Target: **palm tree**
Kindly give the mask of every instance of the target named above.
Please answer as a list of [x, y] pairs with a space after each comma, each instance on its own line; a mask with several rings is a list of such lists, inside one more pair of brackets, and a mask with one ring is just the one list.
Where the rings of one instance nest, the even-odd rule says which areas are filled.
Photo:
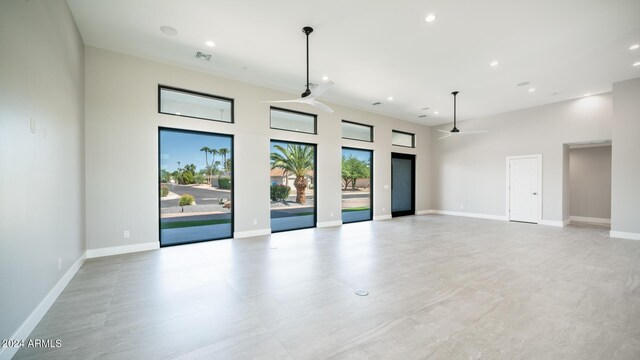
[[224, 170], [227, 171], [226, 167], [227, 161], [227, 154], [229, 154], [229, 149], [226, 148], [222, 148], [218, 150], [220, 155], [223, 157], [223, 161], [222, 162]]
[[314, 150], [312, 146], [293, 144], [288, 144], [286, 149], [280, 145], [273, 145], [278, 152], [272, 152], [270, 156], [271, 158], [271, 169], [280, 168], [286, 173], [291, 173], [295, 175], [294, 187], [296, 188], [296, 202], [302, 204], [306, 204], [306, 198], [305, 191], [308, 185], [305, 177], [309, 171], [314, 169]]
[[[207, 174], [210, 175], [209, 172], [210, 171], [208, 163], [208, 156], [211, 150], [209, 147], [204, 146], [204, 147], [201, 148], [200, 151], [205, 153], [205, 158], [206, 164]], [[211, 179], [209, 175], [208, 177], [208, 181], [209, 185], [211, 185], [210, 180], [211, 182]]]
[[212, 166], [215, 170], [214, 163], [215, 165], [215, 159], [218, 154], [219, 156], [219, 150], [214, 148], [210, 150], [210, 154], [212, 155]]

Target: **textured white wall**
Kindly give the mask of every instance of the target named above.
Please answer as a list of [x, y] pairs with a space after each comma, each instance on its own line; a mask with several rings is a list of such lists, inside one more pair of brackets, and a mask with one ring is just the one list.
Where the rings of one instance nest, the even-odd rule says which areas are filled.
[[[543, 220], [563, 221], [563, 173], [563, 144], [594, 140], [611, 139], [611, 93], [489, 116], [459, 123], [458, 127], [462, 130], [486, 129], [488, 133], [462, 136], [436, 140], [440, 133], [432, 130], [433, 202], [434, 209], [502, 216], [506, 216], [506, 156], [542, 154], [543, 167], [542, 172]], [[459, 101], [459, 113], [464, 114], [464, 101]], [[440, 129], [449, 130], [452, 125], [442, 125]]]
[[[285, 99], [298, 96], [198, 72], [86, 46], [86, 165], [87, 247], [90, 249], [158, 241], [158, 211], [157, 184], [158, 126], [169, 127], [235, 135], [235, 232], [257, 231], [269, 228], [269, 155], [270, 139], [298, 141], [318, 144], [318, 223], [341, 220], [341, 145], [374, 149], [374, 216], [390, 215], [390, 190], [383, 187], [390, 184], [390, 153], [394, 151], [417, 154], [417, 210], [429, 210], [429, 168], [430, 128], [413, 123], [382, 116], [333, 104], [334, 114], [326, 114], [306, 105], [287, 106], [293, 110], [318, 114], [318, 135], [305, 134], [269, 129], [269, 105], [259, 101]], [[231, 124], [157, 114], [157, 89], [158, 83], [235, 99], [235, 124]], [[371, 143], [341, 139], [341, 119], [374, 125], [375, 142]], [[416, 133], [417, 148], [411, 149], [391, 146], [391, 129]], [[123, 230], [131, 230], [131, 238], [123, 239]]]
[[[84, 83], [83, 44], [65, 0], [27, 1], [10, 0], [0, 2], [0, 282], [0, 339], [9, 339], [40, 302], [84, 251], [84, 194], [83, 89]], [[35, 120], [35, 133], [30, 132], [30, 118]], [[61, 269], [57, 268], [61, 258]]]
[[611, 165], [612, 157], [611, 145], [605, 146], [570, 149], [570, 215], [575, 216], [607, 219], [611, 219]]

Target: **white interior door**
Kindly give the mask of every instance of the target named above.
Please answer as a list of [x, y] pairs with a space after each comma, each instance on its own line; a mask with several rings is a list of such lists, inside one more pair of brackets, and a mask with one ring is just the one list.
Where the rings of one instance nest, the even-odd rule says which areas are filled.
[[535, 223], [539, 223], [540, 205], [540, 186], [539, 181], [540, 163], [541, 159], [537, 156], [531, 157], [509, 158], [509, 220]]

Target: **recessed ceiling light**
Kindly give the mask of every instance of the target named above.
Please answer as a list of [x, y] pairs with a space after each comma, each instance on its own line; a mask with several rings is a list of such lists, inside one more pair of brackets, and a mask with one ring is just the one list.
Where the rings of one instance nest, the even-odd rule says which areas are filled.
[[528, 92], [532, 93], [536, 91], [536, 89], [534, 88], [530, 88], [529, 87]]
[[530, 82], [526, 81], [525, 82], [521, 82], [516, 85], [518, 86], [526, 86], [530, 84]]
[[434, 111], [434, 115], [435, 113], [436, 115], [440, 113], [438, 111]]
[[213, 41], [209, 40], [208, 42], [207, 40], [205, 44], [210, 47], [214, 47], [215, 45], [215, 43]]
[[395, 99], [391, 96], [389, 96], [388, 99], [388, 101], [392, 101]]
[[433, 22], [436, 18], [437, 17], [433, 14], [428, 14], [425, 19], [426, 22]]
[[639, 48], [640, 48], [640, 44], [634, 44], [630, 46], [629, 49], [630, 50], [635, 50]]
[[176, 29], [170, 26], [166, 26], [166, 25], [160, 27], [161, 32], [168, 36], [176, 36], [178, 33]]
[[640, 66], [640, 62], [637, 62], [633, 63], [633, 66], [635, 67]]
[[324, 75], [322, 78], [323, 81], [328, 81], [329, 79], [327, 75]]
[[492, 67], [497, 67], [499, 64], [499, 62], [494, 60], [495, 61], [492, 61], [489, 65]]

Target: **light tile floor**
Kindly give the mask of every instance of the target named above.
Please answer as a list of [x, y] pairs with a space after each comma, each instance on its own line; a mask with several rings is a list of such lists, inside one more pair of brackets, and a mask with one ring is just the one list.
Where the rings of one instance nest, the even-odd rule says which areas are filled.
[[[63, 347], [56, 349], [21, 348], [16, 359], [350, 359], [640, 359], [640, 241], [609, 239], [605, 229], [577, 226], [563, 228], [435, 215], [351, 224], [333, 228], [311, 229], [240, 240], [225, 240], [88, 260], [33, 332], [31, 338], [61, 338]], [[356, 287], [371, 291], [367, 297], [353, 295]]]

